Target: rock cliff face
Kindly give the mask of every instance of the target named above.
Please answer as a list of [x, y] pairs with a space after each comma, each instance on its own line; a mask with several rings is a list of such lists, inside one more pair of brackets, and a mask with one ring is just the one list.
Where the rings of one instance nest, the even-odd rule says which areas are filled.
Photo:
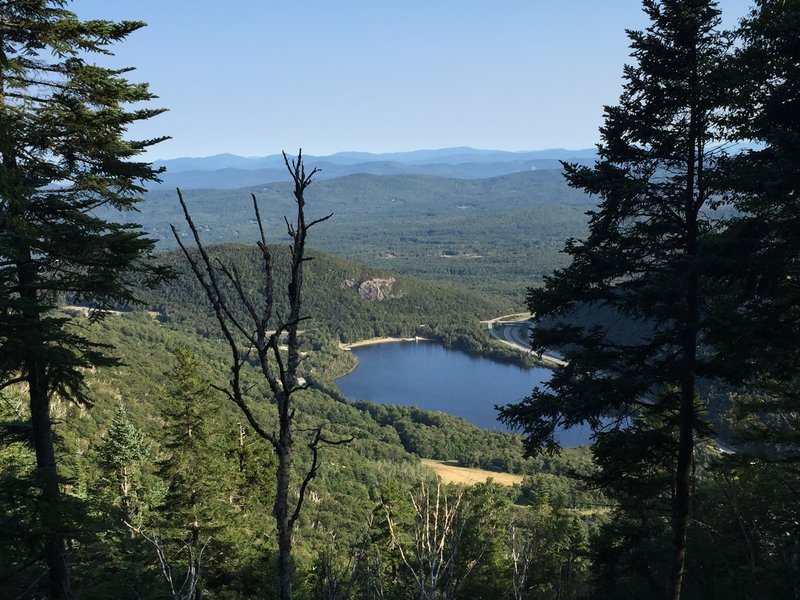
[[364, 281], [357, 288], [358, 295], [362, 298], [369, 301], [377, 302], [393, 298], [397, 298], [401, 296], [392, 294], [392, 290], [396, 280], [395, 278], [387, 278], [385, 279], [377, 278]]

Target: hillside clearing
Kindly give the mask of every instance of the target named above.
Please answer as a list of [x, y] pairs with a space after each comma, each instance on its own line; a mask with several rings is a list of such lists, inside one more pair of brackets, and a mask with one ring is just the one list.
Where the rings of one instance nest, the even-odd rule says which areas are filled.
[[445, 461], [439, 461], [428, 459], [421, 459], [422, 465], [435, 471], [441, 479], [443, 483], [448, 484], [452, 483], [470, 485], [484, 482], [491, 478], [494, 482], [510, 487], [516, 484], [521, 484], [524, 476], [507, 473], [490, 471], [473, 468], [460, 467]]

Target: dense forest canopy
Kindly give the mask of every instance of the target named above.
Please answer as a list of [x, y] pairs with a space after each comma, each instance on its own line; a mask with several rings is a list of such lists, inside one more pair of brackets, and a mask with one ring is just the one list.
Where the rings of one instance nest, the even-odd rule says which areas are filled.
[[[308, 190], [310, 217], [333, 213], [333, 218], [314, 233], [313, 247], [378, 268], [435, 281], [447, 281], [464, 288], [506, 298], [521, 308], [526, 284], [540, 281], [555, 268], [567, 264], [561, 250], [566, 239], [586, 235], [586, 211], [595, 203], [583, 192], [571, 189], [564, 180], [560, 168], [520, 172], [486, 179], [468, 180], [416, 175], [378, 176], [361, 174], [319, 181]], [[190, 189], [183, 190], [187, 202], [208, 243], [248, 243], [257, 237], [257, 229], [251, 212], [250, 193], [256, 193], [264, 207], [268, 238], [276, 242], [284, 240], [285, 232], [282, 217], [290, 208], [290, 192], [288, 183], [271, 183], [247, 188], [230, 190]], [[175, 247], [168, 225], [183, 219], [173, 191], [160, 188], [148, 191], [138, 213], [128, 217], [139, 224], [164, 248]]]
[[[761, 1], [739, 33], [745, 44], [730, 50], [736, 34], [722, 31], [719, 7], [713, 2], [700, 0], [689, 2], [644, 2], [651, 24], [646, 30], [629, 32], [634, 63], [624, 69], [624, 87], [618, 105], [606, 107], [596, 165], [565, 165], [567, 182], [601, 199], [598, 208], [590, 212], [589, 236], [565, 245], [572, 262], [545, 279], [545, 287], [529, 289], [528, 306], [535, 319], [531, 344], [540, 351], [556, 346], [568, 364], [522, 402], [502, 409], [502, 419], [525, 430], [529, 453], [554, 448], [553, 427], [587, 422], [596, 432], [593, 452], [600, 471], [597, 479], [622, 501], [618, 529], [621, 543], [640, 548], [645, 515], [672, 538], [672, 563], [650, 564], [641, 589], [677, 600], [691, 584], [689, 531], [692, 524], [697, 446], [717, 444], [708, 385], [744, 390], [762, 401], [750, 405], [755, 420], [767, 421], [778, 406], [792, 414], [798, 368], [783, 361], [794, 353], [775, 320], [790, 330], [797, 328], [796, 244], [784, 235], [783, 227], [796, 222], [796, 157], [791, 167], [781, 158], [788, 144], [796, 143], [797, 116], [786, 119], [786, 106], [796, 104], [797, 44], [787, 40], [786, 20], [797, 25], [798, 4]], [[612, 580], [631, 566], [617, 554], [607, 555], [604, 576]], [[766, 143], [768, 148], [728, 154], [726, 144], [742, 141]], [[762, 452], [784, 454], [788, 449], [765, 443]], [[602, 417], [616, 417], [616, 426], [608, 429]], [[765, 358], [783, 366], [765, 366]], [[781, 27], [771, 25], [780, 14]]]
[[[129, 141], [126, 128], [159, 113], [147, 86], [126, 80], [128, 71], [97, 66], [107, 52], [142, 26], [140, 22], [79, 21], [62, 0], [0, 1], [0, 596], [12, 598], [490, 598], [573, 600], [595, 598], [797, 598], [800, 575], [800, 410], [798, 406], [800, 97], [800, 4], [794, 0], [758, 0], [732, 32], [720, 28], [720, 5], [709, 0], [644, 0], [647, 28], [629, 33], [632, 53], [619, 103], [607, 108], [596, 160], [498, 176], [453, 179], [420, 174], [334, 176], [301, 188], [272, 182], [242, 190], [185, 190], [194, 231], [185, 224], [174, 192], [154, 186], [160, 171], [139, 156], [158, 140]], [[530, 359], [491, 340], [481, 320], [520, 310], [527, 285], [535, 351], [557, 349], [565, 360], [545, 388], [500, 413], [523, 434], [483, 430], [449, 414], [345, 399], [334, 381], [355, 366], [343, 343], [374, 337], [421, 335], [450, 346], [522, 362]], [[556, 451], [553, 428], [582, 422], [596, 429], [591, 447]], [[298, 255], [299, 191], [311, 222], [325, 216]], [[433, 464], [481, 479], [474, 485], [448, 483]], [[207, 263], [190, 243], [183, 254], [173, 248], [194, 238], [205, 245]], [[219, 287], [209, 295], [191, 261]]]

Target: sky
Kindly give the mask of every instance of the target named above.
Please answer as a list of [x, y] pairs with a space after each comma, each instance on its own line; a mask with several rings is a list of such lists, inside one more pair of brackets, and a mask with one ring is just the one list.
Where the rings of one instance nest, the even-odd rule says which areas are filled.
[[[157, 99], [150, 106], [168, 108], [168, 112], [130, 129], [130, 138], [172, 137], [148, 151], [148, 160], [230, 153], [246, 156], [263, 156], [302, 147], [306, 154], [325, 155], [342, 151], [391, 152], [461, 146], [512, 151], [558, 148], [583, 149], [598, 143], [604, 105], [615, 105], [621, 90], [623, 64], [630, 62], [626, 29], [643, 29], [648, 25], [639, 0], [306, 0], [302, 2], [267, 0], [75, 0], [67, 6], [82, 19], [140, 20], [149, 24], [113, 48], [114, 56], [96, 59], [103, 66], [137, 68], [128, 78], [148, 82]], [[749, 0], [720, 0], [725, 26], [733, 26], [747, 11]]]

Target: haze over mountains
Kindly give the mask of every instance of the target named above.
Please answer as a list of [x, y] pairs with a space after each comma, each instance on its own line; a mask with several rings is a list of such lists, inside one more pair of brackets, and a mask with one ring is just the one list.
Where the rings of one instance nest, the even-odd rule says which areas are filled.
[[[315, 219], [333, 212], [333, 218], [315, 230], [311, 244], [314, 248], [402, 275], [438, 281], [448, 281], [470, 290], [502, 296], [521, 306], [527, 286], [538, 282], [554, 268], [564, 267], [563, 243], [569, 238], [585, 236], [587, 213], [596, 202], [582, 191], [570, 188], [563, 177], [560, 160], [592, 164], [596, 151], [558, 149], [521, 152], [452, 148], [383, 154], [346, 152], [320, 157], [304, 155], [306, 169], [320, 169], [307, 194], [307, 216]], [[259, 236], [253, 216], [251, 194], [258, 197], [270, 241], [285, 240], [284, 215], [293, 213], [292, 186], [281, 155], [253, 158], [222, 154], [203, 158], [180, 158], [156, 163], [166, 168], [161, 185], [150, 190], [136, 213], [108, 216], [138, 222], [163, 250], [176, 246], [169, 224], [176, 224], [185, 236], [184, 219], [174, 188], [180, 187], [206, 244], [251, 243]]]
[[[318, 179], [329, 179], [355, 174], [387, 175], [416, 174], [461, 179], [478, 179], [534, 170], [559, 169], [561, 160], [590, 164], [596, 157], [595, 149], [566, 150], [554, 149], [520, 152], [513, 152], [456, 147], [452, 148], [376, 154], [364, 152], [342, 152], [327, 156], [306, 156], [307, 165], [320, 169]], [[231, 154], [220, 154], [215, 156], [193, 158], [189, 157], [156, 161], [154, 166], [166, 168], [161, 186], [194, 189], [230, 189], [288, 180], [281, 154], [259, 157], [244, 157]], [[286, 149], [293, 154], [297, 149]]]

